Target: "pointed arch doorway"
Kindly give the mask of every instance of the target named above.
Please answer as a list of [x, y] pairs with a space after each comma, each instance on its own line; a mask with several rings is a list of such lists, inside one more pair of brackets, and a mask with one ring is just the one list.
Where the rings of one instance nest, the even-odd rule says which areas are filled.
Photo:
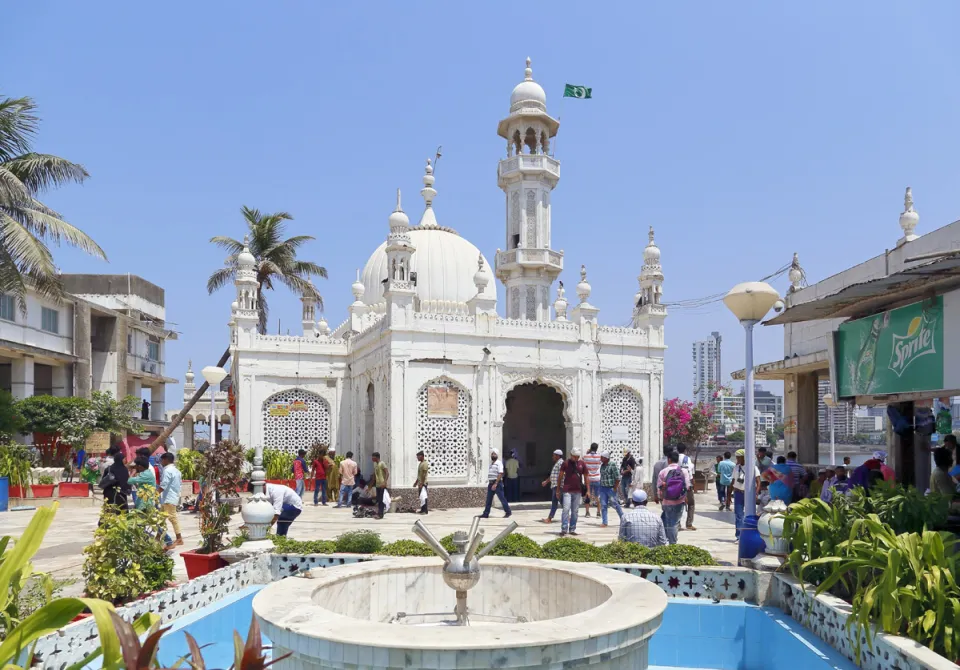
[[519, 476], [520, 500], [549, 500], [550, 488], [541, 486], [541, 482], [549, 477], [553, 464], [552, 453], [558, 448], [566, 453], [567, 434], [564, 397], [553, 387], [537, 382], [516, 385], [506, 395], [506, 411], [503, 423], [501, 456], [505, 463], [513, 448], [517, 450], [520, 463]]

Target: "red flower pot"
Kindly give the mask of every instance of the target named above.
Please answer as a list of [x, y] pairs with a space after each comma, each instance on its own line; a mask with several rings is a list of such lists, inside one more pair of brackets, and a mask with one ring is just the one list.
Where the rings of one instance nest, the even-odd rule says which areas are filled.
[[9, 496], [12, 498], [22, 498], [26, 497], [26, 492], [24, 487], [11, 485], [9, 488]]
[[45, 485], [43, 484], [34, 484], [30, 487], [34, 498], [52, 498], [55, 486], [54, 484]]
[[282, 485], [286, 484], [284, 480], [276, 480], [268, 479], [264, 482], [268, 484]]
[[187, 489], [192, 491], [193, 495], [196, 495], [200, 493], [200, 486], [199, 481], [193, 480], [183, 480], [182, 484], [185, 486], [187, 485], [191, 488]]
[[89, 497], [89, 484], [82, 482], [79, 483], [75, 482], [72, 483], [64, 482], [59, 483], [59, 497], [63, 498], [72, 497], [77, 497], [84, 498]]
[[205, 554], [201, 554], [193, 552], [182, 552], [180, 555], [184, 560], [188, 577], [191, 580], [228, 565], [219, 555], [219, 553]]
[[314, 491], [315, 487], [315, 480], [311, 478], [309, 478], [305, 480], [305, 490], [310, 492]]

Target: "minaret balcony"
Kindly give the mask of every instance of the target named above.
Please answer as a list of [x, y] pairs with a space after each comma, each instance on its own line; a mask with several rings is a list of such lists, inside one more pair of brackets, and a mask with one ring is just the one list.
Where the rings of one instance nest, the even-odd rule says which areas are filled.
[[500, 160], [498, 166], [498, 182], [501, 187], [508, 182], [522, 179], [525, 175], [538, 176], [544, 173], [555, 182], [560, 179], [560, 165], [559, 161], [545, 154], [523, 154]]
[[510, 251], [499, 251], [495, 259], [497, 273], [508, 272], [513, 269], [528, 268], [551, 270], [558, 274], [563, 270], [563, 253], [548, 249], [526, 248], [518, 248]]

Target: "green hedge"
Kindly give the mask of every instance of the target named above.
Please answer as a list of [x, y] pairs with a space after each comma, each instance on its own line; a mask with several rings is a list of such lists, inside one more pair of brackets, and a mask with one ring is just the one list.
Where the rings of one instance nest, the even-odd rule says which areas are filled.
[[[670, 545], [651, 549], [634, 543], [614, 542], [601, 547], [575, 538], [560, 538], [541, 545], [525, 535], [513, 534], [504, 539], [489, 555], [498, 556], [551, 559], [560, 561], [695, 567], [718, 565], [708, 551], [689, 545]], [[375, 554], [400, 557], [407, 556], [434, 556], [432, 550], [422, 542], [405, 539], [386, 544], [375, 531], [361, 530], [342, 534], [335, 540], [300, 541], [278, 536], [271, 536], [278, 554], [319, 554], [342, 553]], [[440, 539], [441, 544], [451, 553], [455, 551], [451, 534]]]

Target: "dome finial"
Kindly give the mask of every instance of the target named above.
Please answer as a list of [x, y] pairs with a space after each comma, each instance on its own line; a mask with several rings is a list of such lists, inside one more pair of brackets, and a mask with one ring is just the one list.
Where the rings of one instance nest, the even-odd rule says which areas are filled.
[[402, 209], [401, 202], [401, 192], [399, 188], [397, 190], [397, 203], [395, 209], [388, 218], [391, 233], [401, 234], [405, 232], [409, 226], [409, 218]]
[[484, 271], [484, 260], [481, 252], [478, 256], [478, 269], [474, 276], [474, 284], [477, 289], [478, 295], [482, 294], [489, 282], [489, 278]]
[[919, 222], [919, 215], [915, 210], [911, 186], [906, 187], [904, 199], [904, 210], [900, 215], [899, 220], [899, 224], [904, 234], [902, 238], [898, 241], [898, 245], [915, 240], [918, 237], [914, 231]]
[[243, 241], [243, 249], [237, 257], [237, 263], [240, 268], [253, 268], [256, 263], [256, 259], [250, 251], [249, 248], [249, 236], [245, 234]]
[[402, 212], [401, 199], [401, 191], [399, 187], [397, 190], [397, 202], [396, 207], [394, 211], [397, 212]]
[[525, 79], [527, 81], [531, 81], [533, 80], [532, 76], [531, 59], [532, 58], [528, 57], [526, 58]]
[[356, 302], [360, 302], [365, 292], [365, 287], [360, 277], [360, 271], [361, 270], [357, 269], [356, 274], [356, 281], [353, 283], [351, 288]]
[[432, 203], [438, 192], [433, 187], [435, 180], [433, 173], [434, 169], [432, 165], [432, 161], [429, 157], [426, 162], [425, 173], [423, 179], [424, 187], [420, 192], [424, 199], [426, 208], [420, 220], [419, 225], [423, 227], [438, 227], [435, 214], [432, 209]]
[[649, 228], [648, 238], [649, 240], [649, 244], [654, 244], [654, 238], [655, 236], [654, 231], [654, 227], [651, 225]]
[[587, 281], [587, 273], [585, 265], [581, 265], [580, 274], [581, 280], [576, 287], [576, 291], [580, 299], [581, 303], [586, 303], [591, 293], [592, 288]]

